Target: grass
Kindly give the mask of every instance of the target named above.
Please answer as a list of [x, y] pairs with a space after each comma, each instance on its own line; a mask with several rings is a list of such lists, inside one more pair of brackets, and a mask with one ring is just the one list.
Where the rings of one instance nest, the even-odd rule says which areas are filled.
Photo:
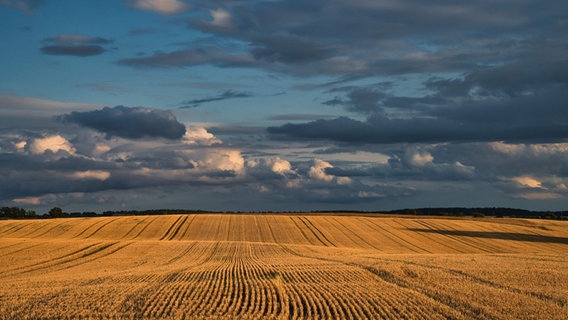
[[13, 220], [0, 221], [0, 319], [77, 319], [84, 318], [127, 319], [236, 319], [305, 319], [318, 318], [399, 319], [403, 318], [452, 319], [563, 319], [568, 312], [568, 222], [547, 220], [404, 217], [378, 217], [354, 215], [217, 214], [111, 217], [21, 221]]

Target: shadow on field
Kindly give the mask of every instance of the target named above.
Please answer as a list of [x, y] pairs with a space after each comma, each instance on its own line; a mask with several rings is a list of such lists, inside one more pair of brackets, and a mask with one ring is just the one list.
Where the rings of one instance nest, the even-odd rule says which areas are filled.
[[417, 232], [432, 233], [450, 236], [462, 236], [480, 238], [509, 240], [533, 242], [568, 244], [568, 238], [560, 237], [518, 233], [500, 232], [471, 231], [448, 230], [413, 228], [409, 228], [406, 230]]

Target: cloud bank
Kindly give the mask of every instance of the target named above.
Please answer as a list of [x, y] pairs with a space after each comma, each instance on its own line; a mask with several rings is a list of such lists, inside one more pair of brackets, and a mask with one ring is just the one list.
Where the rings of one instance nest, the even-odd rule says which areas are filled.
[[109, 137], [116, 136], [125, 138], [138, 139], [146, 137], [154, 137], [170, 139], [179, 139], [183, 137], [186, 131], [185, 126], [177, 121], [174, 115], [169, 111], [152, 109], [137, 107], [115, 106], [114, 108], [106, 107], [100, 110], [81, 112], [76, 111], [58, 117], [59, 121], [74, 123], [105, 133]]

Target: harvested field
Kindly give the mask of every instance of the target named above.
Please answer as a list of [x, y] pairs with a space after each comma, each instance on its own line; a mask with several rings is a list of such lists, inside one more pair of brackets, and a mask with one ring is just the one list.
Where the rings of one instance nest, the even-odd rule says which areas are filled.
[[564, 319], [568, 313], [568, 223], [559, 221], [508, 219], [463, 219], [342, 215], [308, 215], [199, 214], [189, 215], [110, 217], [19, 221], [15, 220], [0, 221], [0, 319], [70, 319], [93, 318], [118, 319], [304, 319], [327, 318], [360, 319]]

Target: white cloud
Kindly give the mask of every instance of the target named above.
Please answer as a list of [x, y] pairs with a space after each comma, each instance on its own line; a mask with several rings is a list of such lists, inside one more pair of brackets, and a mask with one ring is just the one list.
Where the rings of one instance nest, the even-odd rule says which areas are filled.
[[94, 154], [99, 155], [106, 153], [111, 150], [111, 147], [107, 145], [103, 144], [96, 144], [93, 151]]
[[498, 152], [506, 154], [516, 155], [524, 153], [529, 153], [533, 155], [553, 154], [564, 153], [568, 153], [568, 143], [537, 144], [533, 144], [529, 145], [525, 144], [509, 144], [501, 142], [493, 142], [489, 144], [490, 148]]
[[338, 184], [347, 184], [351, 183], [351, 179], [347, 177], [337, 177], [333, 175], [326, 173], [325, 169], [334, 167], [330, 163], [320, 159], [314, 159], [314, 165], [309, 169], [308, 176], [316, 181], [320, 181], [331, 182], [335, 180]]
[[277, 158], [273, 158], [272, 171], [281, 175], [285, 175], [287, 173], [292, 173], [293, 171], [291, 167], [291, 163], [289, 161], [275, 157]]
[[351, 178], [347, 177], [336, 177], [336, 179], [337, 183], [342, 185], [345, 184], [350, 184], [352, 182]]
[[279, 175], [294, 174], [297, 172], [291, 168], [293, 167], [290, 162], [286, 160], [279, 157], [266, 157], [268, 158], [253, 159], [247, 160], [245, 165], [249, 168], [255, 168], [260, 170], [267, 169]]
[[212, 149], [205, 152], [194, 152], [190, 150], [186, 150], [182, 152], [186, 157], [190, 159], [189, 162], [195, 166], [194, 170], [202, 172], [227, 171], [232, 171], [237, 174], [244, 174], [245, 161], [240, 151], [227, 149]]
[[30, 143], [29, 148], [30, 152], [37, 154], [42, 154], [49, 150], [55, 153], [59, 151], [65, 151], [71, 154], [75, 154], [76, 150], [68, 140], [63, 137], [59, 135], [53, 135], [42, 138], [35, 139]]
[[223, 27], [231, 27], [232, 23], [231, 16], [229, 12], [223, 9], [218, 9], [214, 10], [210, 10], [210, 13], [213, 19], [212, 24], [216, 26]]
[[81, 171], [75, 172], [71, 174], [71, 177], [75, 179], [90, 179], [99, 180], [103, 181], [108, 179], [111, 175], [111, 173], [107, 171], [95, 170], [89, 170], [85, 171]]
[[18, 151], [24, 151], [25, 147], [26, 147], [27, 143], [26, 141], [20, 141], [14, 144], [14, 145]]
[[519, 185], [524, 187], [535, 188], [542, 188], [542, 182], [534, 178], [526, 176], [522, 176], [518, 177], [515, 177], [511, 179], [516, 182]]
[[315, 159], [314, 161], [314, 165], [309, 169], [308, 176], [311, 178], [316, 180], [329, 182], [333, 181], [334, 177], [334, 176], [326, 173], [325, 170], [327, 168], [333, 168], [333, 166], [328, 162], [324, 161], [320, 159]]
[[152, 11], [162, 14], [174, 14], [182, 12], [188, 9], [188, 6], [182, 2], [177, 0], [137, 0], [133, 6], [138, 9]]
[[424, 166], [428, 164], [433, 163], [432, 162], [434, 158], [430, 153], [426, 152], [415, 152], [410, 156], [409, 160], [410, 164], [414, 166]]
[[39, 197], [25, 197], [23, 198], [16, 198], [11, 201], [17, 204], [30, 205], [37, 205], [41, 204], [41, 198]]
[[199, 145], [210, 146], [216, 144], [221, 144], [222, 141], [209, 132], [203, 127], [190, 126], [186, 126], [186, 130], [185, 134], [182, 139], [184, 144], [195, 145]]

